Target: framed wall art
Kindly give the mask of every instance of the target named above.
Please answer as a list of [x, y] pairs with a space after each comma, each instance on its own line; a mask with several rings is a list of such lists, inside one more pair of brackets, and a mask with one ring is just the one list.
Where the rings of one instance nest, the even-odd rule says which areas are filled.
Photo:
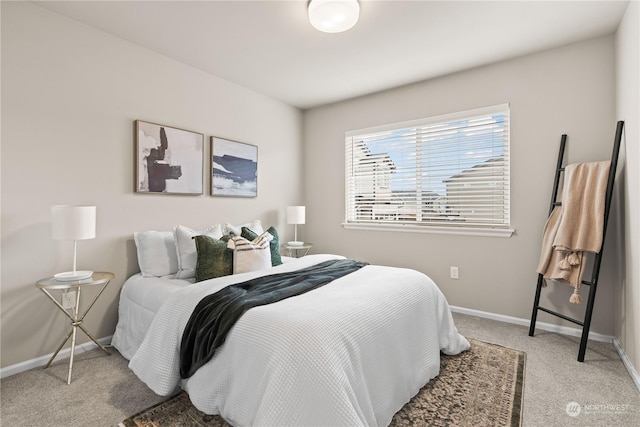
[[211, 195], [216, 196], [249, 197], [257, 197], [257, 167], [258, 147], [253, 145], [238, 142], [216, 137], [211, 137]]
[[204, 138], [203, 134], [153, 123], [136, 120], [136, 193], [203, 195], [204, 162], [203, 158]]

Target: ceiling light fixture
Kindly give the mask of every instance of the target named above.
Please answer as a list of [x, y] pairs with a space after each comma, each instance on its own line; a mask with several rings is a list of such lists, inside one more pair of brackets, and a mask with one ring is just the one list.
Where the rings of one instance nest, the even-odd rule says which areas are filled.
[[320, 31], [330, 33], [336, 33], [345, 31], [351, 28], [358, 22], [360, 7], [357, 0], [310, 0], [308, 7], [309, 20], [313, 27]]

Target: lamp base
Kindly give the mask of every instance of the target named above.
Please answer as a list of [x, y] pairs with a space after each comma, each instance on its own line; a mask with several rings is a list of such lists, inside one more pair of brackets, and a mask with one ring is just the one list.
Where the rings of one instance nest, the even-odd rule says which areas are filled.
[[89, 278], [93, 275], [93, 271], [70, 271], [66, 272], [60, 273], [54, 275], [54, 278], [59, 281], [74, 281], [81, 280]]
[[286, 243], [290, 246], [303, 246], [304, 244], [304, 242], [302, 241], [290, 241]]

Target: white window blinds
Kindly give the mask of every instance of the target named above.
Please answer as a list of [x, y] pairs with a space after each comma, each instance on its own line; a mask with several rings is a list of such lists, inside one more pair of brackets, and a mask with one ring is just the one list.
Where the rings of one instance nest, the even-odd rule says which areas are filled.
[[509, 166], [509, 104], [503, 104], [468, 111], [355, 131], [346, 132], [346, 225], [354, 224], [409, 225], [493, 229], [510, 227]]

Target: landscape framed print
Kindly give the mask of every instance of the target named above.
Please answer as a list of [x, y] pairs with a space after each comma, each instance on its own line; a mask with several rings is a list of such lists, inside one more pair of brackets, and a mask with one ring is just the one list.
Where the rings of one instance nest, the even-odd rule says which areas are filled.
[[216, 137], [211, 137], [211, 196], [218, 196], [245, 197], [257, 197], [257, 171], [258, 147], [253, 145], [238, 142]]
[[136, 119], [136, 193], [203, 195], [204, 159], [204, 134], [148, 122]]

